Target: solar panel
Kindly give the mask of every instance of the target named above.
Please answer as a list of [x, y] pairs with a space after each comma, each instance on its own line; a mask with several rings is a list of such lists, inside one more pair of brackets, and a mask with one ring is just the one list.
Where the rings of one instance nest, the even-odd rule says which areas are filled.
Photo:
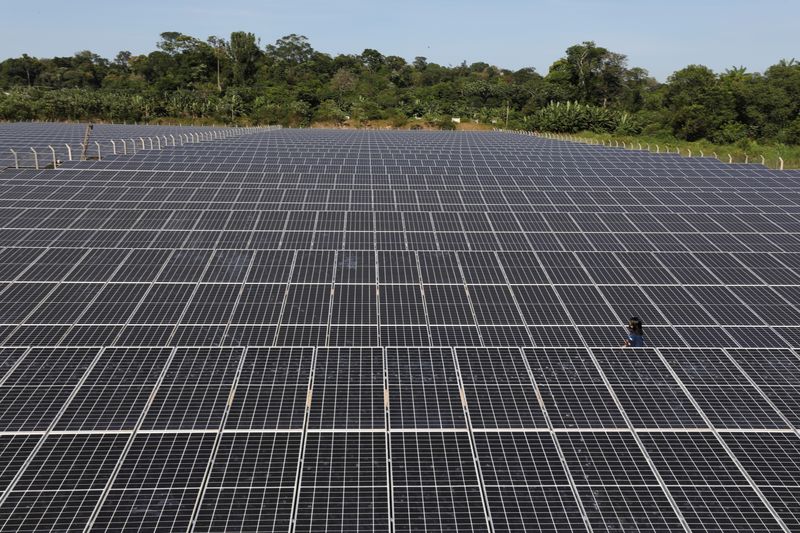
[[[0, 129], [0, 205], [0, 531], [529, 531], [658, 530], [787, 531], [799, 529], [800, 295], [800, 173], [570, 143], [500, 132], [424, 132], [97, 126], [103, 157], [69, 161], [64, 143], [80, 143], [81, 126], [3, 123]], [[59, 143], [58, 168], [38, 169], [26, 157], [17, 169], [7, 149]], [[639, 316], [645, 324], [646, 349], [621, 348], [630, 316]]]

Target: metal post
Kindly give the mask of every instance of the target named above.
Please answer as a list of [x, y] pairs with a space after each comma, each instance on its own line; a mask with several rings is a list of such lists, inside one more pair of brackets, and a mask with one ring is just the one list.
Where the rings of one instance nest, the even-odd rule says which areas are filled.
[[729, 152], [728, 157], [728, 163], [731, 164], [733, 163], [733, 158], [731, 154]]
[[174, 135], [170, 134], [170, 138], [172, 139], [172, 146], [175, 147], [176, 145], [176, 141]]
[[761, 158], [761, 164], [765, 166], [766, 166], [766, 162], [765, 157], [762, 153]]
[[112, 145], [112, 151], [113, 155], [117, 155], [116, 148], [116, 144], [114, 140], [110, 140], [110, 141]]
[[784, 170], [784, 161], [782, 157], [780, 157], [778, 158], [779, 164], [779, 170]]
[[745, 164], [749, 164], [749, 156], [746, 152], [745, 155]]
[[659, 154], [660, 154], [660, 148], [658, 144], [656, 144], [656, 153]]
[[688, 150], [688, 157], [691, 158], [692, 156], [692, 151], [690, 148], [686, 150]]
[[141, 145], [141, 149], [143, 150], [145, 149], [145, 145], [144, 138], [142, 137], [140, 137]]
[[123, 138], [121, 141], [123, 145], [123, 155], [127, 155], [128, 154], [127, 149], [127, 144], [125, 140]]
[[154, 150], [154, 145], [152, 137], [148, 137], [149, 144], [149, 148], [150, 150]]
[[101, 150], [100, 143], [97, 141], [95, 141], [96, 146], [97, 150], [98, 161], [102, 161]]
[[700, 157], [703, 158], [705, 157], [704, 154], [703, 150], [700, 150]]
[[66, 149], [67, 149], [68, 159], [70, 161], [72, 161], [72, 152], [71, 148], [69, 144], [65, 143]]
[[51, 151], [52, 155], [52, 159], [53, 169], [57, 168], [58, 164], [58, 163], [55, 150], [50, 144], [48, 147]]
[[157, 145], [158, 150], [161, 150], [162, 148], [161, 144], [161, 140], [159, 136], [156, 137]]
[[40, 170], [39, 169], [38, 155], [36, 151], [32, 146], [30, 149], [32, 153], [33, 152], [35, 167], [36, 170]]
[[14, 157], [15, 164], [15, 168], [18, 169], [19, 169], [19, 162], [17, 153], [14, 149], [10, 149], [10, 150]]

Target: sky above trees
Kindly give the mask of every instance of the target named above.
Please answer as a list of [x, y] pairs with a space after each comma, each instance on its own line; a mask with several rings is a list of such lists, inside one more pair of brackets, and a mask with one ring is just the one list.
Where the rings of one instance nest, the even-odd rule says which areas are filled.
[[756, 5], [742, 0], [674, 0], [669, 3], [592, 0], [410, 0], [395, 2], [367, 0], [231, 0], [224, 2], [205, 0], [141, 0], [126, 4], [96, 0], [66, 4], [59, 0], [14, 3], [10, 16], [0, 17], [0, 60], [26, 54], [43, 57], [69, 56], [85, 48], [112, 59], [120, 49], [142, 54], [152, 50], [154, 36], [168, 29], [201, 37], [227, 34], [240, 29], [253, 32], [266, 44], [290, 33], [305, 34], [319, 51], [334, 54], [372, 48], [410, 60], [419, 55], [445, 66], [484, 61], [512, 70], [531, 66], [544, 74], [569, 45], [591, 39], [613, 50], [624, 50], [633, 64], [646, 68], [659, 81], [690, 63], [699, 63], [720, 71], [736, 65], [761, 72], [778, 59], [800, 56], [796, 34], [800, 3], [793, 0], [763, 0]]

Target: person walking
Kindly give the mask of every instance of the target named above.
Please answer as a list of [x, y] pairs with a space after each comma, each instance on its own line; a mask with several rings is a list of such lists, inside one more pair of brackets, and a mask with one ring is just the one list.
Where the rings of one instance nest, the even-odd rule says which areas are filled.
[[638, 317], [632, 317], [628, 323], [628, 335], [624, 342], [623, 347], [644, 347], [643, 329], [642, 322]]

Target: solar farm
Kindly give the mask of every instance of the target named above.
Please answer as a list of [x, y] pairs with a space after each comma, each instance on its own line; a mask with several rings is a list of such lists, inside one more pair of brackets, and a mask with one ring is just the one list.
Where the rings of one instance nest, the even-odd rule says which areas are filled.
[[[86, 159], [78, 157], [83, 127], [46, 124], [0, 125], [0, 285], [0, 531], [184, 532], [427, 531], [800, 531], [800, 231], [800, 172], [567, 142], [504, 132], [426, 132], [98, 126]], [[643, 320], [646, 348], [621, 348], [632, 315]]]

